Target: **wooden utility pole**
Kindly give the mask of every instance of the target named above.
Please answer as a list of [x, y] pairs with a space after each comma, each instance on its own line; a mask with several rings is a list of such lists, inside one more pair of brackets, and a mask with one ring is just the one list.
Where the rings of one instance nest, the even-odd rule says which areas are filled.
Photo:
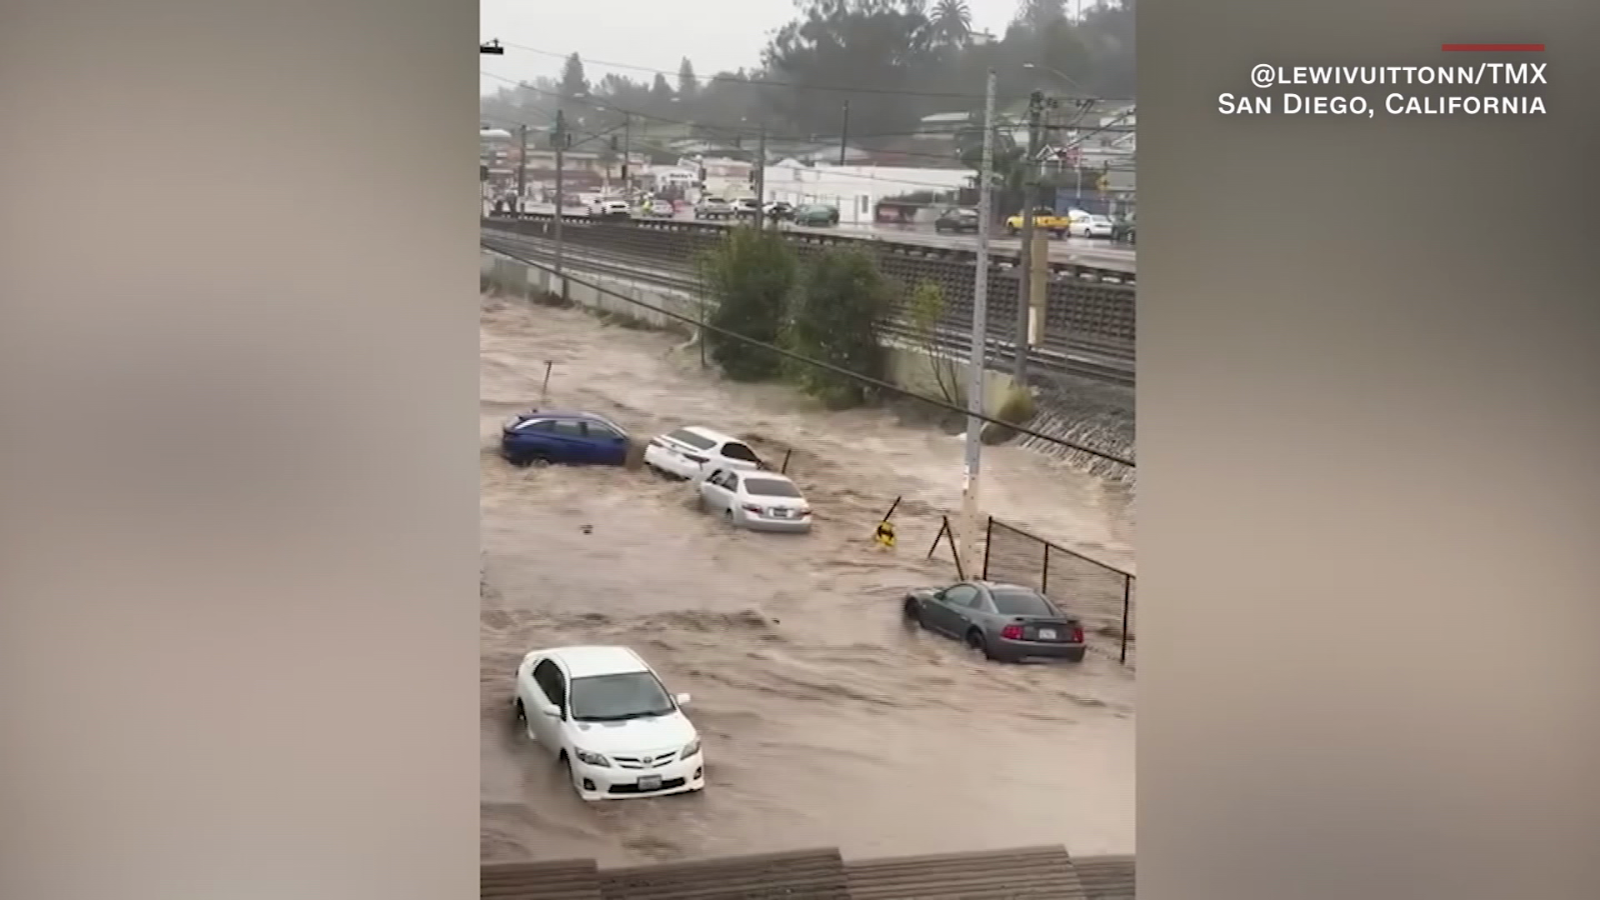
[[849, 133], [850, 113], [850, 104], [848, 100], [843, 102], [842, 112], [842, 123], [839, 154], [838, 164], [842, 166], [846, 164], [847, 149], [847, 145]]
[[1028, 117], [1028, 145], [1025, 160], [1021, 240], [1019, 258], [1021, 275], [1018, 286], [1019, 295], [1014, 326], [1012, 378], [1015, 386], [1020, 389], [1025, 388], [1029, 353], [1029, 326], [1033, 296], [1033, 258], [1036, 252], [1035, 237], [1036, 228], [1034, 210], [1039, 204], [1039, 168], [1038, 157], [1042, 149], [1042, 119], [1045, 103], [1044, 92], [1036, 90], [1030, 95]]
[[564, 200], [564, 156], [569, 136], [566, 131], [564, 110], [557, 109], [553, 136], [555, 167], [555, 213], [553, 223], [555, 246], [555, 271], [560, 276], [564, 270], [564, 241], [563, 224]]
[[526, 172], [528, 161], [528, 139], [529, 127], [525, 124], [520, 124], [518, 129], [519, 133], [519, 146], [518, 167], [516, 175], [516, 204], [514, 212], [519, 219], [522, 215], [526, 192]]
[[759, 231], [764, 227], [765, 183], [764, 178], [766, 163], [766, 147], [767, 137], [766, 126], [762, 124], [759, 131], [757, 153], [755, 163], [755, 182], [756, 206], [754, 212], [754, 227]]

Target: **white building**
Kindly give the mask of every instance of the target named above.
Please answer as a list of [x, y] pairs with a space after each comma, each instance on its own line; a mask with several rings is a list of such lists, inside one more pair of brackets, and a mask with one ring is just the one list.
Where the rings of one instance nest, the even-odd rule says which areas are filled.
[[921, 192], [953, 195], [957, 190], [973, 185], [974, 173], [964, 169], [943, 169], [873, 166], [806, 166], [792, 159], [766, 167], [764, 173], [765, 202], [782, 201], [797, 205], [816, 203], [834, 206], [840, 211], [840, 224], [869, 224], [873, 222], [878, 203], [887, 198]]

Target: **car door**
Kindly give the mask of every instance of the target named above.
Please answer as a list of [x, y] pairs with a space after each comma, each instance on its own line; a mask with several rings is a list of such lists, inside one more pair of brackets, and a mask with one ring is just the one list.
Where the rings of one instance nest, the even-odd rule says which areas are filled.
[[934, 619], [932, 623], [936, 629], [951, 635], [958, 636], [964, 633], [971, 615], [971, 605], [979, 594], [978, 588], [968, 583], [958, 583], [948, 588], [935, 597], [930, 607], [934, 613]]
[[552, 420], [549, 430], [550, 454], [551, 461], [556, 462], [581, 464], [591, 461], [591, 454], [584, 430], [584, 423], [569, 419]]
[[707, 509], [713, 512], [719, 512], [725, 507], [726, 499], [726, 488], [722, 486], [721, 481], [725, 473], [723, 469], [717, 468], [711, 470], [701, 481], [698, 487], [703, 504]]
[[619, 432], [603, 423], [595, 422], [584, 422], [584, 427], [587, 446], [594, 462], [612, 465], [621, 465], [625, 463], [628, 451], [627, 438]]
[[555, 707], [554, 715], [540, 708], [535, 702], [534, 708], [525, 708], [529, 723], [540, 744], [552, 753], [558, 752], [560, 747], [561, 727], [563, 721], [566, 702], [566, 679], [560, 668], [553, 660], [546, 658], [536, 664], [532, 673], [535, 687], [546, 701]]
[[510, 448], [520, 462], [536, 458], [548, 458], [553, 451], [553, 441], [552, 422], [546, 419], [525, 421], [514, 428], [515, 437], [510, 444]]
[[738, 483], [738, 476], [735, 470], [725, 469], [720, 471], [718, 478], [713, 487], [715, 493], [714, 508], [721, 512], [731, 511], [737, 499]]

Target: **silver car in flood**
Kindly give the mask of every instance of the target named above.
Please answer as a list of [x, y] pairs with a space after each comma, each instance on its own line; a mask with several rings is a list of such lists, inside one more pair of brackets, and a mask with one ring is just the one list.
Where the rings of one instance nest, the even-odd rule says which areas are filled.
[[787, 476], [772, 472], [708, 466], [707, 471], [695, 484], [700, 508], [722, 516], [730, 525], [755, 530], [793, 532], [809, 532], [812, 522], [811, 508], [797, 486]]
[[1079, 619], [1062, 611], [1052, 601], [1031, 587], [987, 581], [964, 581], [939, 589], [928, 588], [909, 591], [903, 599], [903, 614], [908, 622], [963, 642], [968, 648], [990, 660], [1064, 659], [1070, 662], [1082, 662], [1086, 649], [1084, 632]]

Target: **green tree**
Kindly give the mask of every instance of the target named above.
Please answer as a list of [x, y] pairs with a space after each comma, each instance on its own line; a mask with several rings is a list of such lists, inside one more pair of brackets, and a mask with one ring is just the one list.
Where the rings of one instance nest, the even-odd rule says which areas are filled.
[[677, 78], [678, 83], [677, 94], [683, 104], [692, 103], [698, 97], [700, 85], [693, 64], [688, 58], [684, 57], [681, 61]]
[[[786, 336], [791, 347], [798, 353], [860, 375], [881, 380], [885, 373], [887, 357], [878, 337], [878, 328], [891, 311], [893, 291], [869, 254], [856, 248], [831, 248], [823, 252], [808, 269], [804, 281], [792, 304]], [[860, 405], [872, 395], [859, 380], [818, 367], [798, 364], [794, 371], [803, 389], [833, 408], [840, 409]]]
[[964, 45], [971, 36], [971, 14], [966, 0], [939, 0], [934, 6], [930, 17], [936, 33], [941, 41], [954, 46]]
[[[913, 127], [920, 112], [911, 95], [928, 87], [922, 75], [936, 60], [934, 30], [924, 7], [901, 0], [798, 0], [799, 17], [776, 30], [762, 56], [769, 79], [800, 85], [801, 89], [773, 92], [767, 101], [801, 133], [838, 134], [842, 105], [849, 100], [852, 121], [872, 123], [870, 127], [853, 126], [858, 133], [903, 133]], [[887, 93], [857, 93], [839, 88], [868, 87]]]
[[570, 100], [588, 92], [589, 86], [585, 73], [584, 65], [578, 53], [573, 53], [566, 60], [563, 69], [559, 92], [564, 100]]
[[[764, 344], [776, 345], [783, 336], [785, 310], [797, 280], [798, 266], [792, 250], [779, 232], [742, 227], [730, 230], [721, 243], [699, 260], [701, 279], [713, 307], [707, 319], [710, 325]], [[782, 372], [782, 356], [766, 349], [710, 331], [705, 337], [712, 358], [730, 380], [755, 381], [776, 377]]]

